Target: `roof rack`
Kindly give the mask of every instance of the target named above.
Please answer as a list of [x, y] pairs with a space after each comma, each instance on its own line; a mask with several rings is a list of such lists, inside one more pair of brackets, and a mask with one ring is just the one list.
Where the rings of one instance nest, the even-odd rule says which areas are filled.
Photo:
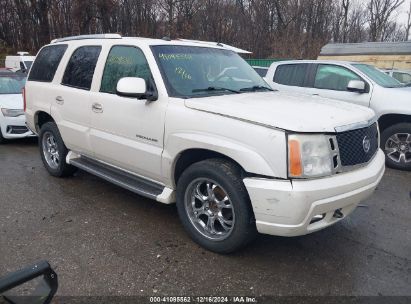
[[56, 39], [52, 40], [51, 43], [56, 43], [68, 41], [77, 40], [96, 39], [122, 39], [122, 36], [119, 34], [94, 34], [92, 35], [84, 35], [74, 36]]

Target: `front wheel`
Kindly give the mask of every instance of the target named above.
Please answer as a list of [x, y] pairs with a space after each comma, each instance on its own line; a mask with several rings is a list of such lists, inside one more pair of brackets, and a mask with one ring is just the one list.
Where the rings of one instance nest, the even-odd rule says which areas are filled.
[[2, 134], [1, 127], [0, 130], [0, 144], [2, 144], [6, 141], [5, 140]]
[[386, 162], [387, 166], [394, 169], [411, 171], [411, 123], [400, 123], [390, 127], [386, 129], [382, 132], [381, 141], [381, 145], [386, 155]]
[[66, 163], [66, 157], [68, 153], [68, 149], [65, 146], [57, 126], [54, 122], [49, 122], [44, 124], [41, 128], [39, 136], [39, 144], [41, 156], [43, 163], [47, 170], [52, 176], [59, 177], [64, 177], [72, 175], [76, 170], [76, 168]]
[[255, 221], [248, 194], [241, 178], [241, 172], [239, 168], [230, 162], [219, 159], [213, 159], [200, 162], [191, 166], [183, 173], [178, 182], [177, 191], [177, 206], [179, 215], [184, 227], [193, 240], [208, 250], [220, 253], [229, 253], [239, 249], [253, 240], [256, 234]]

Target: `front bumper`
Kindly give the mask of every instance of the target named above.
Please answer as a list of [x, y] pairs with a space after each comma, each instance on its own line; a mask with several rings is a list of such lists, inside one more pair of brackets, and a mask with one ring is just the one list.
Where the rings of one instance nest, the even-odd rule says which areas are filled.
[[16, 117], [6, 117], [1, 114], [3, 113], [0, 113], [0, 131], [2, 134], [3, 138], [8, 139], [15, 139], [35, 136], [35, 134], [27, 127], [26, 122], [25, 116], [23, 115]]
[[[256, 220], [257, 229], [260, 233], [274, 235], [291, 237], [308, 234], [325, 228], [341, 220], [354, 211], [360, 202], [366, 199], [372, 194], [384, 175], [385, 169], [385, 155], [380, 149], [373, 160], [365, 167], [350, 172], [315, 180], [273, 180], [253, 178], [246, 178], [244, 182], [250, 196]], [[335, 217], [336, 211], [341, 217]]]

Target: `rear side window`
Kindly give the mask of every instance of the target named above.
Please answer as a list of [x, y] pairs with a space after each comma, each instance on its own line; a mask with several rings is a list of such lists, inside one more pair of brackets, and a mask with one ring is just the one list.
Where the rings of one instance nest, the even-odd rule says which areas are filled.
[[68, 86], [86, 90], [90, 90], [95, 69], [101, 50], [101, 46], [85, 46], [79, 48], [75, 50], [70, 59], [68, 63], [63, 77], [62, 84]]
[[308, 64], [287, 64], [283, 65], [279, 65], [276, 70], [273, 81], [276, 83], [289, 86], [296, 86], [303, 87], [308, 67]]
[[149, 86], [151, 82], [151, 74], [148, 63], [142, 51], [136, 47], [128, 46], [114, 46], [109, 53], [106, 63], [101, 85], [100, 92], [111, 93], [116, 93], [117, 84], [120, 79], [126, 77], [137, 77], [145, 79], [146, 82]]
[[57, 45], [53, 46], [47, 46], [43, 48], [37, 56], [35, 61], [33, 65], [28, 79], [29, 81], [50, 82], [53, 80], [55, 74], [61, 60], [67, 48], [67, 45]]

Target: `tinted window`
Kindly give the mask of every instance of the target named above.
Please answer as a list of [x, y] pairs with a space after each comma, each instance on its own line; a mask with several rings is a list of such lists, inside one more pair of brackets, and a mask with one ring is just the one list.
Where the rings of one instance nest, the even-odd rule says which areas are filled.
[[333, 65], [319, 65], [317, 71], [315, 79], [314, 87], [320, 89], [324, 89], [342, 91], [347, 91], [347, 87], [350, 80], [362, 80], [358, 75], [344, 67]]
[[56, 45], [54, 46], [48, 46], [43, 48], [37, 56], [33, 65], [28, 79], [31, 81], [50, 82], [53, 80], [55, 74], [61, 60], [67, 48], [67, 45]]
[[306, 74], [308, 68], [308, 64], [288, 64], [284, 65], [279, 65], [276, 70], [274, 77], [274, 82], [279, 84], [291, 86], [300, 86], [300, 87], [304, 86], [304, 82]]
[[142, 51], [138, 48], [127, 46], [114, 46], [111, 50], [108, 56], [102, 80], [100, 91], [108, 93], [116, 93], [116, 87], [119, 80], [125, 77], [138, 77], [146, 80], [147, 84], [151, 84], [151, 73], [146, 59]]
[[85, 46], [77, 49], [72, 55], [67, 65], [63, 78], [62, 84], [69, 86], [88, 90], [90, 89], [95, 69], [99, 55], [101, 51], [101, 46]]

